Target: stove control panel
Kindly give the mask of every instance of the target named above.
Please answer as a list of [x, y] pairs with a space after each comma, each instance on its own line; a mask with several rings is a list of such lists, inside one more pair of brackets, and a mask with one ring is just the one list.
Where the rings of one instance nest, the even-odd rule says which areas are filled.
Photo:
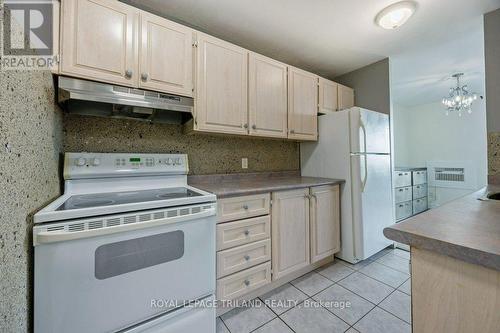
[[135, 175], [184, 175], [188, 173], [188, 158], [186, 154], [140, 154], [118, 153], [66, 153], [64, 164], [64, 179], [94, 178], [115, 177], [129, 177]]

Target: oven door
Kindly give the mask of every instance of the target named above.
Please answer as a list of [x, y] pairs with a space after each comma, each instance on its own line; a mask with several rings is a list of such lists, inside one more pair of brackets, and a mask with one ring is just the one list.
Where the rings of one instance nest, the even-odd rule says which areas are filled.
[[[35, 332], [111, 332], [123, 329], [183, 306], [184, 302], [199, 299], [215, 292], [215, 203], [209, 209], [179, 208], [177, 216], [153, 219], [157, 212], [140, 212], [116, 217], [122, 224], [109, 227], [94, 228], [96, 220], [74, 221], [45, 226], [34, 227], [35, 255], [35, 319]], [[141, 220], [140, 216], [151, 216], [151, 221]], [[76, 223], [81, 223], [79, 229], [71, 228]]]

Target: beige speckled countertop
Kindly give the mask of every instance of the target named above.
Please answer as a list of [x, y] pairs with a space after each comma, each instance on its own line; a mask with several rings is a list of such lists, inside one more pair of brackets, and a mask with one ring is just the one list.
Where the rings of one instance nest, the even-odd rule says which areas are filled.
[[431, 210], [384, 229], [384, 235], [392, 240], [419, 248], [432, 251], [461, 260], [500, 271], [500, 200], [477, 200], [482, 198], [489, 192], [500, 192], [500, 186], [490, 185], [484, 189]]
[[324, 178], [308, 177], [301, 177], [299, 171], [288, 171], [284, 172], [259, 173], [237, 174], [222, 174], [210, 175], [188, 176], [188, 184], [192, 186], [216, 194], [217, 198], [222, 198], [231, 196], [246, 195], [285, 190], [324, 185], [339, 184], [344, 182], [344, 180]]

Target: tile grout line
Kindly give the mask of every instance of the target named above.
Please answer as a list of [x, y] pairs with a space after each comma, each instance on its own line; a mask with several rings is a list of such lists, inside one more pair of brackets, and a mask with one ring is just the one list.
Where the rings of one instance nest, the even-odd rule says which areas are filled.
[[[379, 306], [382, 302], [397, 290], [398, 289], [394, 289], [394, 290], [381, 300], [379, 303], [375, 304], [371, 302], [369, 302], [375, 305], [375, 306], [352, 325], [352, 326], [355, 330], [354, 325], [356, 324], [360, 321], [366, 316], [370, 313], [376, 308], [379, 308], [384, 311], [401, 320], [406, 323], [408, 323], [407, 322], [396, 316], [388, 311], [384, 309]], [[406, 281], [402, 283], [398, 288], [403, 284], [406, 282]], [[355, 292], [351, 291], [352, 292], [357, 295]], [[363, 296], [359, 295], [357, 296], [361, 297]], [[410, 325], [411, 327], [411, 324]]]

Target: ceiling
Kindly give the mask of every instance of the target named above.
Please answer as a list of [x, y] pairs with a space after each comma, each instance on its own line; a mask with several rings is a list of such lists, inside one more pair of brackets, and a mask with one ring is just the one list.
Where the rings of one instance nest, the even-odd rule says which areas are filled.
[[[150, 11], [260, 53], [329, 78], [348, 72], [388, 57], [393, 61], [393, 84], [407, 86], [412, 81], [424, 82], [430, 76], [441, 78], [451, 70], [463, 68], [470, 72], [477, 72], [479, 67], [467, 66], [468, 62], [475, 63], [479, 54], [460, 47], [460, 39], [465, 38], [467, 43], [478, 37], [478, 23], [482, 23], [481, 14], [500, 7], [500, 0], [417, 0], [418, 6], [416, 13], [402, 28], [389, 31], [376, 26], [374, 22], [375, 15], [382, 9], [398, 0], [121, 0], [137, 7]], [[444, 61], [449, 55], [454, 55], [457, 59]], [[404, 90], [394, 88], [396, 96]], [[452, 53], [440, 54], [438, 50]], [[429, 73], [429, 63], [434, 70]], [[416, 66], [414, 59], [421, 59]], [[476, 49], [477, 43], [470, 44]], [[457, 42], [447, 43], [451, 39]], [[471, 59], [464, 59], [464, 54]]]

